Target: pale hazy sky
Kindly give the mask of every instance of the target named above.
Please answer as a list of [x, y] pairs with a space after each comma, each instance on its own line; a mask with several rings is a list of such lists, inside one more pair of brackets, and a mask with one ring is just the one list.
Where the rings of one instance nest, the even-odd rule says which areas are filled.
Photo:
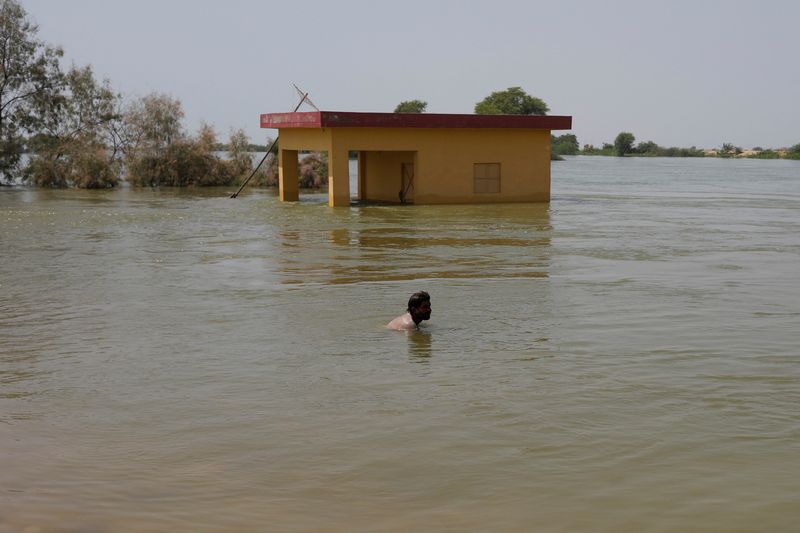
[[391, 112], [402, 99], [427, 100], [429, 113], [472, 113], [475, 103], [493, 91], [517, 85], [548, 103], [551, 114], [573, 115], [573, 131], [581, 144], [611, 142], [619, 131], [631, 131], [638, 141], [651, 140], [665, 146], [716, 147], [727, 141], [741, 147], [781, 147], [800, 143], [800, 2], [790, 1], [536, 1], [382, 1], [121, 0], [19, 0], [40, 28], [39, 38], [65, 49], [65, 63], [92, 64], [98, 77], [108, 77], [116, 90], [137, 97], [157, 90], [182, 100], [188, 130], [195, 131], [202, 120], [210, 122], [225, 139], [230, 128], [242, 128], [257, 142], [276, 131], [259, 129], [260, 113], [290, 111], [297, 101], [292, 82], [310, 92], [310, 97], [322, 110]]

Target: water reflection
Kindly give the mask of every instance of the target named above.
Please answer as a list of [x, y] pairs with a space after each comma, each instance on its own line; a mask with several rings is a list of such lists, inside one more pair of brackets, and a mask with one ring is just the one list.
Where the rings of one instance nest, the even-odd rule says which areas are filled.
[[301, 243], [300, 239], [301, 237], [299, 231], [281, 231], [279, 234], [281, 246], [293, 248], [299, 246]]
[[321, 283], [338, 285], [363, 282], [404, 281], [419, 279], [489, 279], [540, 278], [549, 276], [552, 231], [549, 206], [545, 204], [514, 204], [510, 205], [379, 207], [372, 206], [345, 210], [324, 210], [309, 206], [293, 212], [291, 217], [278, 220], [279, 271], [284, 284]]
[[398, 228], [389, 229], [366, 229], [362, 230], [336, 229], [330, 230], [330, 242], [339, 245], [355, 245], [367, 248], [405, 248], [440, 246], [457, 247], [470, 247], [483, 245], [504, 246], [523, 246], [543, 244], [549, 244], [549, 238], [529, 239], [519, 239], [499, 237], [456, 237], [438, 236], [433, 230], [415, 235], [404, 235], [406, 230]]
[[410, 362], [428, 364], [432, 355], [432, 336], [430, 332], [425, 330], [412, 330], [406, 332], [408, 343], [408, 353]]

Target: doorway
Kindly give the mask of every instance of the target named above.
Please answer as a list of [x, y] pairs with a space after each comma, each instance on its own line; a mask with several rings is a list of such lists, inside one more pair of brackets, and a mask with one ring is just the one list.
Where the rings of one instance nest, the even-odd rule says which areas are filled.
[[379, 150], [375, 151], [359, 151], [357, 185], [358, 183], [358, 200], [368, 202], [391, 203], [413, 203], [416, 189], [415, 177], [417, 164], [417, 153], [413, 151], [394, 151]]
[[401, 189], [399, 195], [400, 201], [402, 204], [413, 203], [414, 199], [414, 162], [403, 162], [401, 165]]

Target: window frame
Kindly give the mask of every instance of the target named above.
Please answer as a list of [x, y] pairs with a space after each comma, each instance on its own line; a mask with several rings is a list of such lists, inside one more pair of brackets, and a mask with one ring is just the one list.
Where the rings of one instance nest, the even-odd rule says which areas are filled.
[[484, 162], [480, 163], [473, 163], [473, 194], [499, 194], [501, 191], [501, 177], [502, 175], [501, 162]]

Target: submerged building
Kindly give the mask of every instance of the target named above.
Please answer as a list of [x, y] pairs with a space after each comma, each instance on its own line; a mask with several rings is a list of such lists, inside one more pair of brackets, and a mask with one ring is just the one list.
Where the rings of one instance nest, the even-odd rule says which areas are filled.
[[358, 200], [365, 201], [424, 204], [525, 202], [548, 202], [550, 198], [550, 167], [551, 131], [572, 129], [572, 116], [368, 113], [317, 111], [311, 112], [275, 113], [261, 115], [261, 128], [279, 129], [279, 185], [281, 201], [296, 201], [298, 197], [298, 152], [305, 150], [328, 152], [328, 193], [330, 206], [349, 206], [350, 201], [349, 153], [358, 152]]

